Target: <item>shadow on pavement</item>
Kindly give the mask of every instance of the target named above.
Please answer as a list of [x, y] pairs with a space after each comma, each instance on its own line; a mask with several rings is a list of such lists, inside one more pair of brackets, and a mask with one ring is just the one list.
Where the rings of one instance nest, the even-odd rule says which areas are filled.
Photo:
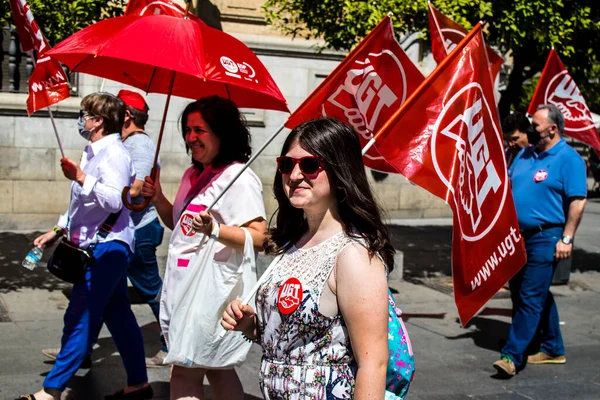
[[411, 319], [440, 319], [440, 320], [445, 318], [446, 313], [404, 313], [403, 311], [402, 316], [402, 321], [407, 322]]
[[600, 271], [600, 253], [590, 253], [576, 247], [577, 245], [575, 242], [573, 252], [573, 258], [571, 268], [572, 271], [584, 272], [593, 271]]
[[[388, 226], [393, 246], [404, 253], [404, 279], [446, 276], [451, 276], [452, 227], [448, 226]], [[600, 272], [600, 253], [591, 253], [577, 247], [575, 243], [571, 270], [581, 272], [596, 271]]]
[[[121, 389], [120, 385], [124, 385], [126, 380], [125, 371], [113, 340], [110, 336], [104, 336], [97, 341], [97, 345], [91, 355], [92, 366], [89, 370], [83, 369], [69, 381], [69, 387], [77, 400], [96, 399]], [[145, 352], [147, 356], [154, 354], [160, 349], [160, 331], [157, 322], [152, 322], [140, 327], [144, 338]], [[168, 400], [170, 387], [169, 382], [157, 381], [152, 381], [151, 385], [154, 390], [154, 400]], [[49, 370], [40, 375], [46, 376], [51, 369], [55, 361], [45, 360]], [[210, 400], [210, 386], [204, 385], [206, 395], [205, 399]], [[245, 400], [259, 400], [259, 398], [246, 393]], [[98, 393], [108, 387], [108, 393]], [[61, 338], [56, 337], [58, 347]]]
[[16, 291], [23, 289], [32, 289], [59, 290], [69, 286], [48, 272], [45, 266], [47, 261], [52, 253], [52, 249], [45, 250], [43, 258], [38, 267], [32, 271], [28, 270], [21, 266], [23, 260], [32, 246], [33, 240], [42, 233], [39, 232], [27, 234], [5, 233], [0, 233], [0, 293], [6, 293]]
[[451, 340], [471, 339], [476, 346], [481, 348], [499, 352], [505, 342], [508, 335], [510, 324], [496, 319], [490, 319], [477, 316], [472, 319], [465, 327], [466, 329], [474, 326], [476, 329], [457, 336], [446, 336], [446, 339]]

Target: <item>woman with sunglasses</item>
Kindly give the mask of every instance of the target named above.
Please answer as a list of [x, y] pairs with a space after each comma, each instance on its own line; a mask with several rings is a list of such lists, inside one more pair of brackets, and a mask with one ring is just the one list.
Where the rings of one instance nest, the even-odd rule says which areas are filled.
[[256, 311], [249, 305], [243, 305], [237, 300], [230, 303], [223, 314], [222, 326], [226, 329], [241, 331], [245, 337], [258, 343], [263, 347], [260, 381], [264, 399], [383, 399], [388, 355], [388, 305], [386, 271], [393, 267], [393, 249], [365, 173], [358, 136], [352, 129], [336, 120], [324, 118], [307, 122], [295, 128], [284, 143], [274, 182], [274, 193], [279, 205], [276, 228], [272, 229], [266, 251], [276, 255], [274, 268], [259, 289], [256, 298]]
[[[169, 348], [169, 331], [176, 329], [171, 326], [171, 319], [177, 302], [190, 276], [190, 260], [195, 253], [204, 251], [207, 246], [201, 246], [204, 235], [211, 235], [218, 240], [218, 250], [211, 265], [199, 266], [215, 270], [232, 268], [226, 264], [235, 251], [243, 252], [247, 236], [242, 228], [246, 229], [252, 238], [255, 251], [260, 251], [265, 240], [267, 227], [260, 179], [249, 168], [242, 174], [213, 208], [210, 214], [205, 211], [223, 191], [225, 187], [241, 169], [251, 154], [250, 133], [240, 112], [233, 102], [213, 95], [191, 103], [184, 110], [181, 117], [181, 128], [187, 151], [191, 154], [192, 164], [184, 174], [174, 202], [170, 202], [162, 192], [158, 176], [155, 183], [148, 176], [142, 190], [142, 196], [150, 197], [164, 224], [173, 230], [169, 246], [168, 258], [161, 298], [160, 318], [162, 330]], [[222, 400], [244, 399], [242, 385], [232, 365], [217, 365], [188, 367], [173, 365], [171, 374], [170, 399], [204, 399], [203, 381], [205, 375], [210, 383], [213, 399]], [[242, 350], [246, 355], [251, 346], [241, 338], [232, 335], [220, 341], [196, 345], [207, 349], [206, 353], [219, 354], [219, 347]], [[215, 310], [215, 333], [218, 329], [219, 316], [233, 294], [214, 289], [200, 306]], [[236, 285], [246, 292], [256, 283], [256, 271], [245, 271]], [[202, 321], [204, 327], [208, 321]]]
[[[133, 164], [129, 154], [119, 138], [126, 110], [123, 101], [110, 93], [93, 93], [82, 98], [78, 127], [79, 134], [88, 142], [79, 164], [67, 158], [61, 159], [62, 171], [66, 178], [72, 181], [70, 207], [53, 229], [35, 239], [33, 244], [43, 248], [51, 246], [63, 235], [80, 248], [87, 249], [94, 243], [93, 256], [95, 261], [87, 267], [83, 281], [74, 284], [68, 307], [65, 313], [62, 345], [53, 367], [44, 380], [43, 389], [32, 395], [22, 396], [19, 399], [40, 400], [59, 400], [68, 383], [87, 357], [103, 320], [112, 335], [127, 373], [127, 388], [104, 398], [140, 400], [152, 398], [153, 392], [148, 382], [142, 335], [130, 305], [127, 286], [127, 271], [134, 249], [134, 227], [128, 210], [122, 206], [121, 193], [124, 187], [132, 185], [134, 180]], [[110, 232], [104, 237], [98, 235], [99, 228], [112, 213], [120, 213]]]

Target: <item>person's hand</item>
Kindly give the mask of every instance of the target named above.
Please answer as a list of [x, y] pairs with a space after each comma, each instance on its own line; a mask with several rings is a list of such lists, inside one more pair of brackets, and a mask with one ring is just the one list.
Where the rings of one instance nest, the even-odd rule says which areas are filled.
[[255, 313], [252, 307], [248, 305], [242, 305], [241, 300], [234, 300], [228, 305], [223, 313], [221, 324], [224, 329], [229, 330], [241, 331], [248, 336], [252, 336], [255, 329]]
[[156, 177], [153, 181], [152, 176], [146, 176], [140, 194], [145, 198], [150, 198], [153, 203], [160, 199], [162, 196], [162, 188], [160, 182], [160, 170], [157, 170]]
[[214, 227], [214, 223], [213, 218], [209, 213], [205, 211], [200, 211], [194, 218], [192, 224], [192, 229], [197, 232], [203, 233], [205, 235], [210, 235]]
[[566, 244], [559, 240], [556, 245], [555, 254], [555, 258], [558, 259], [566, 259], [570, 257], [572, 250], [572, 243], [570, 244]]
[[54, 230], [45, 233], [36, 238], [33, 243], [35, 246], [43, 249], [52, 246], [56, 241], [59, 237]]
[[78, 164], [65, 157], [60, 160], [61, 166], [64, 176], [68, 179], [73, 181], [77, 181], [82, 186], [85, 179], [86, 174], [82, 170]]

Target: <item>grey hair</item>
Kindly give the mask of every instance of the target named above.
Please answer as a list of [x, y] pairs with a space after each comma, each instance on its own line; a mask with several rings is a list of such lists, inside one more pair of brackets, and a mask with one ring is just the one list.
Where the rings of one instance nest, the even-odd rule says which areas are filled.
[[560, 134], [563, 134], [565, 124], [564, 117], [562, 113], [558, 107], [552, 104], [541, 104], [536, 110], [548, 110], [548, 119], [553, 123], [557, 125]]

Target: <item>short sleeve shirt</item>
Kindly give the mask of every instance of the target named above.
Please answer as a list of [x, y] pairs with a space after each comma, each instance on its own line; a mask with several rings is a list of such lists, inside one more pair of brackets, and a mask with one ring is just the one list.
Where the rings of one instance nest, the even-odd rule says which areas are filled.
[[[167, 265], [162, 292], [160, 317], [163, 333], [167, 334], [173, 307], [180, 296], [183, 285], [189, 274], [188, 264], [197, 251], [203, 252], [203, 248], [199, 249], [203, 235], [192, 231], [191, 226], [193, 218], [200, 212], [208, 208], [242, 168], [244, 164], [234, 163], [220, 170], [205, 169], [198, 179], [208, 178], [198, 193], [193, 196], [190, 202], [186, 205], [184, 200], [187, 196], [190, 189], [194, 186], [191, 178], [195, 172], [194, 167], [190, 167], [185, 173], [173, 207], [173, 215], [174, 227], [169, 246]], [[262, 183], [256, 174], [248, 168], [240, 176], [211, 210], [214, 219], [221, 224], [232, 226], [241, 226], [258, 218], [266, 219], [262, 191]], [[218, 242], [214, 260], [218, 262], [226, 262], [232, 254], [232, 249]]]
[[562, 137], [552, 148], [541, 153], [536, 153], [533, 146], [524, 149], [518, 154], [509, 171], [513, 196], [518, 218], [519, 225], [522, 230], [529, 229], [546, 224], [564, 224], [568, 215], [569, 199], [575, 197], [587, 197], [586, 169], [584, 161], [575, 150], [568, 145]]
[[[136, 133], [129, 136], [123, 143], [131, 155], [134, 165], [136, 173], [136, 179], [144, 181], [145, 177], [150, 175], [153, 166], [156, 147], [152, 139], [146, 133]], [[154, 206], [150, 203], [144, 210], [131, 213], [131, 218], [137, 230], [148, 224], [158, 216]], [[141, 196], [131, 199], [132, 204], [141, 204], [145, 199]]]

